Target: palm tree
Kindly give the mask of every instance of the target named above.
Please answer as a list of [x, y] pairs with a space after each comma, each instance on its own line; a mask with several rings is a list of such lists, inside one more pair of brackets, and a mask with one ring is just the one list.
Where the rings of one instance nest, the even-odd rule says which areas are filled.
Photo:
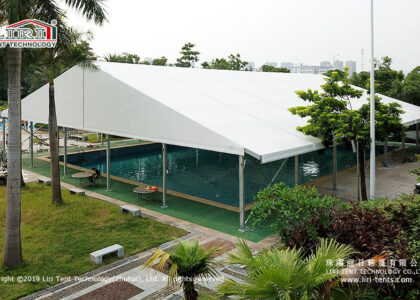
[[[22, 263], [21, 237], [20, 233], [21, 215], [21, 116], [21, 65], [22, 49], [7, 47], [8, 95], [8, 115], [9, 123], [8, 156], [8, 173], [6, 209], [6, 232], [3, 261], [3, 265], [11, 267], [16, 266]], [[24, 16], [23, 12], [28, 8], [28, 1], [10, 0], [0, 0], [0, 25], [7, 23], [11, 24], [20, 20]]]
[[52, 203], [58, 204], [62, 204], [60, 181], [59, 156], [58, 130], [55, 101], [55, 89], [54, 78], [76, 64], [85, 67], [95, 69], [95, 67], [91, 62], [97, 58], [94, 55], [86, 42], [81, 41], [81, 34], [62, 26], [60, 41], [55, 48], [42, 52], [39, 58], [40, 63], [37, 68], [40, 74], [47, 78], [49, 85], [49, 117], [48, 121], [49, 127], [50, 153], [51, 184], [52, 188]]
[[[21, 192], [20, 188], [21, 182], [21, 133], [20, 129], [21, 121], [21, 73], [22, 49], [8, 47], [7, 51], [7, 55], [9, 98], [8, 116], [9, 120], [9, 137], [8, 156], [9, 158], [8, 169], [7, 202], [6, 217], [6, 234], [4, 250], [3, 262], [5, 266], [15, 266], [22, 263], [21, 239], [20, 233], [21, 215]], [[0, 26], [7, 22], [11, 24], [23, 19], [30, 18], [35, 18], [47, 20], [55, 19], [56, 16], [61, 14], [56, 3], [58, 1], [50, 0], [0, 0]], [[106, 13], [103, 7], [101, 0], [88, 0], [84, 1], [76, 0], [65, 0], [67, 5], [80, 11], [89, 20], [93, 20], [98, 24], [102, 24], [106, 19]]]
[[[244, 265], [248, 272], [248, 276], [244, 284], [228, 279], [216, 288], [219, 294], [225, 296], [236, 296], [240, 299], [310, 299], [321, 298], [328, 299], [332, 289], [335, 286], [333, 280], [337, 279], [339, 271], [345, 268], [336, 265], [337, 260], [346, 260], [354, 251], [348, 246], [338, 244], [335, 240], [322, 240], [314, 253], [308, 257], [304, 258], [301, 251], [295, 248], [280, 249], [270, 248], [255, 256], [252, 255], [251, 251], [245, 241], [242, 240], [238, 242], [236, 253], [229, 254], [227, 263]], [[328, 263], [333, 261], [333, 266]]]
[[217, 247], [210, 247], [206, 249], [199, 245], [198, 241], [196, 240], [183, 241], [179, 240], [177, 245], [172, 253], [168, 253], [158, 248], [153, 251], [153, 255], [147, 261], [144, 266], [150, 269], [159, 260], [155, 268], [157, 271], [161, 271], [167, 267], [169, 271], [168, 276], [169, 280], [168, 284], [176, 284], [179, 280], [182, 285], [185, 299], [188, 300], [194, 300], [198, 298], [198, 294], [195, 289], [194, 280], [199, 279], [204, 279], [210, 277], [216, 277], [218, 274], [216, 268], [219, 264], [213, 259], [221, 249]]
[[[57, 70], [56, 61], [60, 55], [68, 55], [68, 49], [70, 46], [71, 41], [66, 39], [66, 36], [63, 40], [63, 34], [67, 30], [62, 30], [59, 39], [59, 47], [52, 49], [48, 49], [49, 71], [49, 115], [48, 119], [49, 129], [50, 153], [51, 184], [52, 192], [52, 203], [61, 204], [62, 202], [60, 180], [59, 157], [59, 142], [55, 100], [54, 78], [57, 75], [55, 71]], [[97, 24], [102, 25], [106, 20], [106, 13], [102, 5], [103, 0], [89, 0], [85, 1], [75, 0], [66, 0], [66, 2], [69, 6], [81, 11], [88, 20], [94, 20]], [[50, 3], [51, 11], [49, 16], [52, 20], [54, 18], [58, 21], [64, 18], [62, 13], [55, 3], [58, 1], [50, 0], [36, 0], [42, 2], [46, 1]], [[63, 24], [62, 28], [66, 28]]]

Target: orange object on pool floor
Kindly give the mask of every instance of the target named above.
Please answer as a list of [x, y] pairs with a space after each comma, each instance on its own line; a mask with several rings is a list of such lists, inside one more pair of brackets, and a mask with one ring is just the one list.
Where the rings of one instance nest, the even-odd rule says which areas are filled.
[[156, 186], [151, 186], [150, 189], [153, 190], [157, 191], [158, 189], [158, 187]]

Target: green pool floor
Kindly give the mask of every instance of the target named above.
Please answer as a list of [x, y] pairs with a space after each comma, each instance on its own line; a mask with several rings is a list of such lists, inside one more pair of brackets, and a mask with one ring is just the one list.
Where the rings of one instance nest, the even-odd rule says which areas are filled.
[[[255, 242], [257, 242], [273, 234], [271, 230], [267, 228], [254, 228], [243, 233], [239, 231], [239, 214], [234, 212], [213, 206], [170, 195], [167, 195], [167, 202], [168, 208], [161, 208], [162, 202], [162, 195], [160, 192], [155, 195], [154, 201], [150, 202], [146, 196], [140, 203], [139, 206], [143, 207], [196, 224], [235, 236]], [[134, 185], [111, 179], [111, 191], [107, 192], [105, 180], [103, 177], [101, 183], [94, 187], [81, 186], [82, 188], [120, 200], [132, 204], [137, 204], [137, 200], [136, 196], [133, 192]], [[50, 177], [50, 167], [48, 162], [34, 158], [34, 168], [30, 168], [30, 159], [29, 155], [22, 155], [22, 164], [23, 168], [44, 176]], [[63, 166], [60, 166], [61, 176], [61, 181], [67, 183], [79, 186], [79, 183], [71, 177], [71, 174], [81, 171], [68, 167], [67, 170], [67, 177], [63, 177]], [[44, 151], [41, 155], [48, 155]]]

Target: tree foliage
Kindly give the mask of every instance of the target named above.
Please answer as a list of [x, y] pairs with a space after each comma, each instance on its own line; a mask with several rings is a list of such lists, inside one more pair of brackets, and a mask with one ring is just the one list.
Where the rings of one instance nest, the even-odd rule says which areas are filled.
[[341, 70], [337, 69], [333, 70], [330, 70], [323, 74], [324, 75], [328, 77], [332, 77], [333, 73], [337, 73], [340, 79], [343, 79], [345, 75], [345, 72]]
[[104, 59], [108, 62], [117, 62], [121, 63], [138, 64], [140, 63], [140, 57], [136, 54], [125, 53], [121, 54], [112, 54], [110, 53], [106, 55], [105, 54]]
[[245, 68], [248, 64], [247, 62], [242, 60], [240, 55], [239, 53], [235, 55], [233, 54], [229, 55], [227, 59], [223, 58], [217, 58], [212, 60], [211, 64], [207, 63], [209, 62], [204, 62], [202, 65], [203, 68], [210, 69], [231, 70], [244, 70]]
[[163, 57], [153, 59], [152, 64], [153, 65], [165, 66], [167, 63], [168, 59], [164, 56], [161, 56]]
[[180, 53], [181, 57], [178, 58], [176, 64], [175, 62], [175, 66], [180, 67], [190, 67], [194, 64], [193, 63], [198, 61], [198, 55], [201, 53], [192, 49], [195, 47], [195, 44], [190, 43], [186, 43], [181, 49]]
[[195, 288], [194, 281], [198, 279], [204, 279], [210, 277], [216, 277], [218, 273], [215, 268], [219, 265], [214, 259], [217, 254], [221, 249], [217, 247], [209, 247], [206, 249], [199, 245], [198, 240], [189, 240], [185, 241], [179, 240], [173, 251], [168, 253], [158, 248], [153, 250], [153, 254], [144, 265], [147, 268], [152, 268], [157, 261], [156, 268], [157, 271], [161, 271], [166, 267], [168, 271], [169, 283], [172, 284], [181, 283], [184, 291], [184, 296], [186, 300], [194, 300], [198, 298], [198, 294]]
[[236, 252], [228, 255], [227, 263], [232, 264], [238, 264], [244, 266], [248, 272], [248, 276], [243, 279], [244, 283], [236, 282], [230, 279], [226, 279], [217, 289], [218, 294], [222, 296], [236, 296], [236, 299], [330, 299], [332, 294], [338, 287], [335, 281], [340, 277], [339, 272], [345, 268], [336, 264], [329, 266], [328, 261], [347, 260], [354, 252], [351, 247], [340, 244], [333, 240], [321, 240], [319, 245], [316, 250], [309, 256], [305, 258], [301, 250], [294, 248], [279, 249], [273, 248], [267, 249], [254, 256], [245, 241], [242, 240], [238, 242]]
[[412, 70], [406, 77], [402, 86], [401, 95], [402, 93], [402, 100], [420, 106], [420, 66], [418, 66]]
[[269, 65], [262, 65], [261, 67], [261, 71], [264, 72], [277, 72], [286, 73], [290, 73], [290, 70], [286, 68], [282, 67], [276, 67]]
[[[375, 92], [391, 97], [399, 99], [402, 99], [402, 88], [404, 77], [403, 71], [396, 71], [391, 68], [392, 62], [392, 58], [386, 56], [380, 61], [375, 61], [375, 69], [374, 73], [375, 77]], [[370, 73], [365, 71], [358, 74], [354, 74], [351, 79], [352, 84], [362, 88], [370, 89]]]
[[[289, 109], [292, 113], [303, 118], [308, 118], [307, 125], [296, 128], [307, 135], [311, 135], [321, 138], [324, 145], [329, 146], [334, 143], [358, 141], [360, 149], [360, 170], [362, 199], [367, 200], [364, 167], [364, 150], [370, 145], [370, 102], [365, 103], [358, 108], [355, 107], [353, 102], [357, 101], [363, 96], [363, 90], [353, 88], [350, 83], [347, 70], [342, 79], [338, 73], [332, 73], [332, 77], [326, 78], [326, 83], [321, 86], [324, 92], [320, 93], [317, 90], [297, 91], [297, 95], [302, 99], [311, 103], [310, 105], [295, 107]], [[378, 139], [386, 139], [389, 135], [401, 136], [404, 128], [400, 115], [403, 113], [398, 103], [394, 103], [386, 104], [381, 102], [379, 97], [375, 97], [375, 126]]]

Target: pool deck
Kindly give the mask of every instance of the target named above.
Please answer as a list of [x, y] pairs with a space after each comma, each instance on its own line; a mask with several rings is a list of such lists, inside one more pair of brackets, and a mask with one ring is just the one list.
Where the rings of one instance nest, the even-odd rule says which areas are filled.
[[[403, 194], [412, 194], [416, 180], [416, 175], [408, 175], [408, 170], [420, 167], [420, 162], [411, 162], [401, 163], [394, 161], [390, 161], [387, 168], [383, 166], [383, 159], [381, 155], [376, 161], [376, 198], [384, 198], [393, 199]], [[321, 193], [331, 195], [341, 199], [342, 200], [351, 202], [358, 201], [357, 192], [357, 171], [356, 167], [352, 167], [338, 172], [337, 179], [337, 189], [333, 191], [332, 186], [332, 175], [325, 176], [306, 185], [312, 186], [316, 186]], [[367, 166], [366, 171], [366, 179], [367, 193], [369, 198], [370, 181], [369, 174], [369, 169]]]

